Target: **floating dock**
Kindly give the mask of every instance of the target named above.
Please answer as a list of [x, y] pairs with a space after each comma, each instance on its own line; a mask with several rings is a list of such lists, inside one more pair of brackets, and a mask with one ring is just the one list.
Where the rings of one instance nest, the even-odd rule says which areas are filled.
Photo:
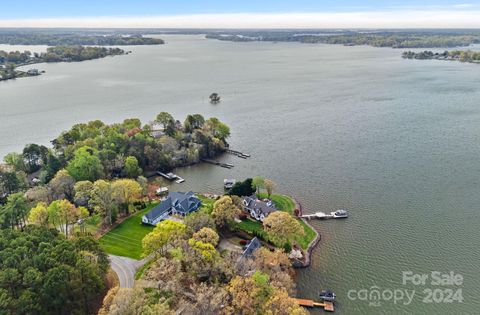
[[334, 312], [334, 306], [333, 302], [323, 301], [325, 302], [316, 302], [312, 300], [304, 299], [300, 299], [294, 298], [294, 299], [298, 305], [305, 307], [311, 307], [309, 308], [318, 307], [323, 308], [325, 311]]
[[245, 159], [250, 157], [250, 154], [239, 152], [241, 151], [231, 150], [233, 149], [228, 149], [227, 148], [226, 153], [234, 155], [240, 158], [241, 158]]
[[215, 160], [209, 159], [201, 159], [201, 161], [207, 163], [219, 166], [225, 168], [230, 169], [234, 167], [234, 165], [226, 163], [223, 163]]

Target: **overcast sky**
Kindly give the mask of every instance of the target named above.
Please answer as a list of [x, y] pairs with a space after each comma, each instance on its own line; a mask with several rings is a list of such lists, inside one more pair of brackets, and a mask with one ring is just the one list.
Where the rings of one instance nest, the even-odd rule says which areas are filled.
[[446, 0], [428, 1], [392, 1], [370, 0], [364, 1], [342, 0], [296, 0], [292, 1], [278, 0], [208, 0], [204, 1], [184, 0], [73, 0], [23, 0], [21, 1], [6, 1], [0, 5], [0, 27], [149, 27], [172, 28], [355, 28], [480, 28], [480, 0], [467, 2]]

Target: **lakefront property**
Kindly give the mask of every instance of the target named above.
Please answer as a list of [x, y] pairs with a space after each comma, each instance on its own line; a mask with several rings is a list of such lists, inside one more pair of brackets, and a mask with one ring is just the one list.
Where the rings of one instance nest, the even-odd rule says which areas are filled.
[[194, 192], [171, 192], [163, 201], [142, 217], [142, 223], [151, 225], [155, 225], [171, 216], [178, 215], [184, 217], [189, 214], [199, 209], [202, 204], [199, 198], [195, 196]]
[[268, 215], [273, 212], [277, 211], [274, 204], [271, 200], [263, 201], [259, 199], [254, 195], [242, 198], [243, 200], [244, 211], [250, 214], [250, 216], [258, 221], [263, 222]]

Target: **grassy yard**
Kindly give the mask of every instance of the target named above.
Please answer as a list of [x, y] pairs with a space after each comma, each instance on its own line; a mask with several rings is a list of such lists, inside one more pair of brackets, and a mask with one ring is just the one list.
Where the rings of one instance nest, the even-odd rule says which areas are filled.
[[141, 224], [141, 217], [155, 206], [157, 203], [152, 203], [144, 209], [136, 213], [124, 221], [115, 228], [100, 238], [100, 243], [102, 247], [107, 253], [115, 255], [128, 257], [140, 260], [142, 252], [142, 245], [141, 243], [144, 236], [152, 231], [155, 227]]
[[[265, 233], [261, 222], [248, 219], [237, 224], [238, 228], [246, 232], [250, 233], [254, 233], [264, 238]], [[295, 203], [290, 197], [282, 195], [273, 195], [272, 199], [279, 210], [287, 212], [293, 214], [295, 207]], [[304, 236], [298, 236], [294, 239], [302, 249], [306, 249], [310, 243], [310, 242], [314, 240], [316, 235], [315, 231], [313, 230], [301, 220], [298, 220], [304, 229]], [[268, 196], [263, 193], [259, 194], [259, 198], [265, 198]]]
[[[295, 207], [295, 203], [289, 196], [281, 195], [272, 195], [271, 198], [272, 200], [275, 204], [278, 209], [287, 212], [292, 215], [294, 214]], [[259, 193], [258, 196], [260, 198], [267, 198], [267, 194], [265, 193]]]
[[201, 209], [205, 211], [206, 213], [211, 214], [211, 213], [213, 210], [213, 204], [214, 204], [216, 200], [199, 195], [196, 196], [201, 200], [202, 204]]

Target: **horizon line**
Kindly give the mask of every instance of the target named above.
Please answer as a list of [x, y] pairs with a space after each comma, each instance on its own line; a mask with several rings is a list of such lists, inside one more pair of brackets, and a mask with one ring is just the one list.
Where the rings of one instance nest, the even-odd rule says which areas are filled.
[[480, 28], [480, 9], [478, 10], [421, 10], [338, 12], [286, 13], [230, 13], [167, 15], [135, 16], [101, 16], [38, 18], [12, 19], [0, 19], [0, 28], [152, 28], [175, 29], [353, 29], [474, 29]]

